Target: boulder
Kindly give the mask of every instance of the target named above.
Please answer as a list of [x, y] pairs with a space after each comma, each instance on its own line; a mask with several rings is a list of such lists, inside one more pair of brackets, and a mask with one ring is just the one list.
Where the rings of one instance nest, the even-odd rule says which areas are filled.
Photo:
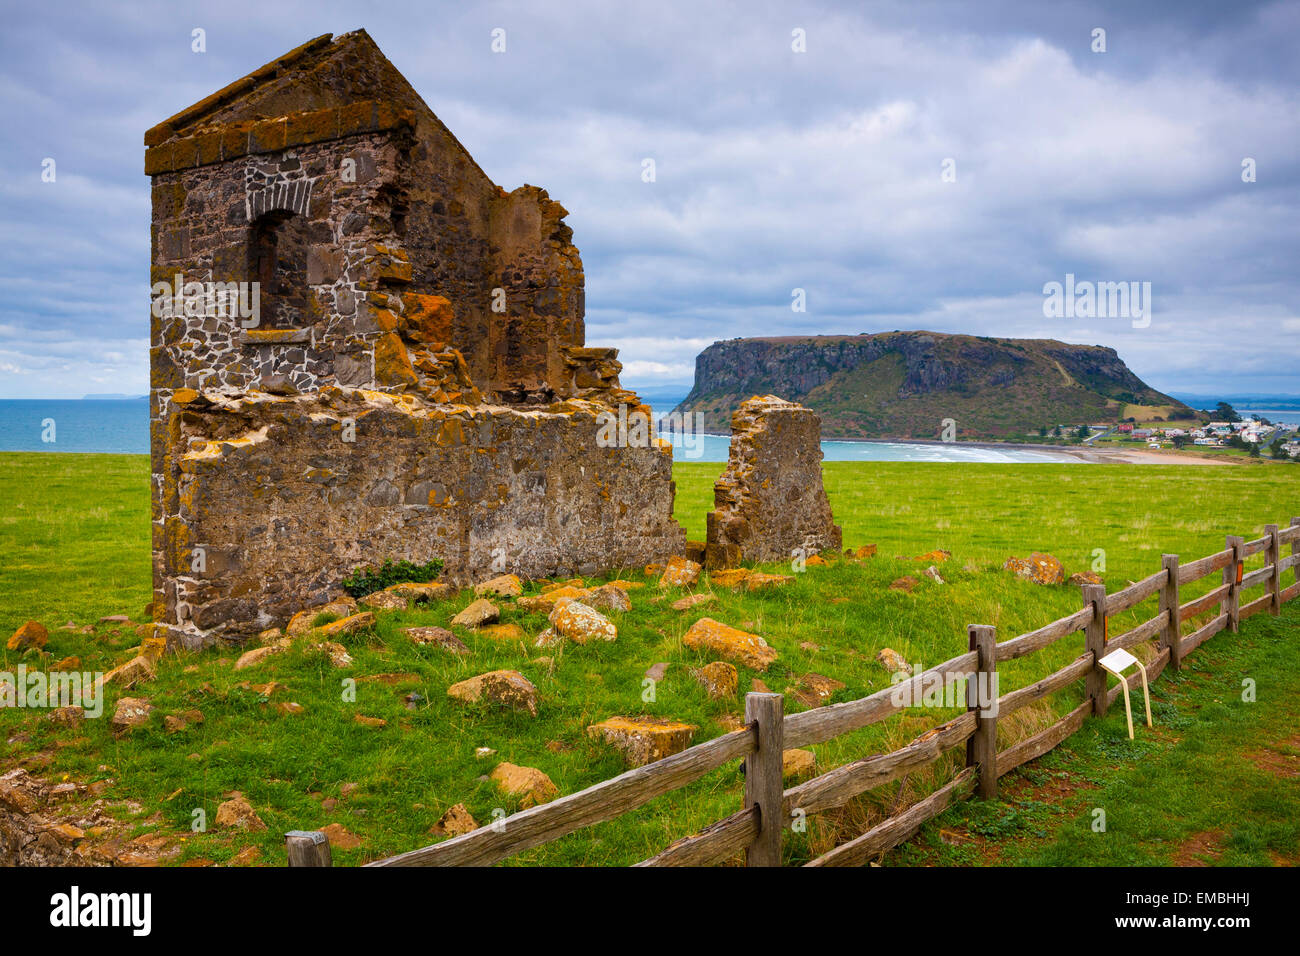
[[795, 780], [810, 776], [814, 773], [816, 766], [815, 755], [810, 751], [802, 749], [783, 750], [782, 757], [782, 775], [784, 780]]
[[688, 587], [696, 583], [700, 575], [701, 564], [679, 555], [669, 558], [659, 582], [659, 587]]
[[334, 637], [354, 634], [360, 631], [375, 626], [375, 615], [368, 611], [350, 615], [325, 625], [319, 629], [322, 635], [329, 637]]
[[942, 563], [951, 558], [951, 552], [943, 549], [936, 549], [917, 556], [913, 560], [920, 562]]
[[406, 610], [409, 606], [407, 598], [397, 592], [386, 590], [380, 590], [367, 595], [359, 599], [359, 604], [374, 610]]
[[932, 565], [927, 567], [923, 573], [927, 577], [934, 581], [938, 584], [942, 585], [946, 583], [940, 575], [935, 565]]
[[910, 674], [912, 669], [908, 661], [898, 652], [886, 646], [876, 656], [877, 661], [881, 663], [890, 674], [905, 673]]
[[658, 662], [647, 669], [644, 673], [645, 678], [658, 682], [664, 679], [667, 671], [670, 666], [670, 662]]
[[494, 596], [507, 597], [519, 597], [522, 593], [522, 583], [519, 577], [513, 574], [505, 574], [488, 580], [474, 586], [473, 590], [476, 597]]
[[835, 679], [816, 673], [807, 673], [800, 678], [793, 692], [796, 699], [809, 708], [822, 706], [838, 691], [845, 688], [845, 684]]
[[1012, 571], [1017, 577], [1041, 585], [1053, 585], [1065, 583], [1065, 577], [1062, 563], [1050, 554], [1034, 552], [1027, 558], [1010, 557], [1003, 565], [1004, 569]]
[[263, 831], [267, 829], [250, 804], [240, 792], [230, 793], [229, 799], [219, 805], [214, 823], [216, 827], [239, 829], [251, 832]]
[[777, 652], [766, 643], [762, 637], [729, 626], [709, 618], [701, 618], [692, 625], [683, 637], [683, 644], [690, 649], [705, 651], [756, 670], [764, 670], [777, 659]]
[[48, 633], [45, 627], [38, 622], [29, 620], [20, 626], [9, 639], [6, 646], [9, 651], [22, 651], [32, 648], [40, 649], [45, 647], [48, 640]]
[[711, 700], [724, 699], [734, 697], [738, 691], [738, 673], [734, 665], [720, 661], [715, 661], [695, 671], [695, 676], [697, 680], [705, 689]]
[[671, 609], [679, 611], [687, 610], [698, 605], [712, 602], [716, 600], [716, 596], [708, 593], [697, 593], [686, 596], [675, 601], [671, 605]]
[[463, 803], [459, 803], [448, 809], [430, 829], [431, 834], [452, 837], [473, 831], [479, 826]]
[[498, 621], [500, 613], [498, 608], [487, 599], [477, 599], [453, 617], [450, 623], [455, 627], [476, 628]]
[[123, 697], [118, 700], [114, 714], [111, 720], [111, 727], [114, 735], [120, 737], [128, 734], [139, 728], [147, 725], [154, 708], [147, 699]]
[[409, 636], [413, 642], [423, 645], [432, 644], [454, 654], [471, 654], [470, 648], [450, 631], [444, 628], [434, 626], [404, 627], [403, 632]]
[[[743, 579], [743, 586], [746, 591], [753, 591], [786, 585], [794, 581], [794, 576], [782, 574], [772, 574], [760, 572], [752, 572]], [[806, 563], [811, 563], [811, 559]]]
[[103, 685], [113, 684], [120, 686], [124, 689], [129, 689], [139, 683], [154, 678], [156, 671], [156, 665], [152, 659], [143, 655], [138, 655], [125, 663], [111, 670], [103, 676]]
[[519, 625], [512, 623], [501, 623], [481, 626], [476, 632], [480, 635], [495, 641], [507, 642], [522, 641], [526, 639], [527, 635]]
[[313, 651], [318, 651], [326, 655], [333, 666], [343, 669], [351, 666], [353, 660], [343, 645], [335, 642], [321, 642], [308, 645], [304, 650]]
[[710, 583], [715, 586], [729, 588], [734, 588], [741, 585], [752, 572], [745, 568], [730, 568], [719, 570], [711, 570], [709, 576]]
[[464, 703], [483, 703], [520, 712], [526, 712], [535, 718], [538, 714], [538, 693], [536, 688], [525, 676], [514, 670], [498, 670], [476, 676], [452, 685], [447, 689], [448, 696]]
[[362, 844], [361, 838], [349, 831], [339, 823], [331, 823], [321, 828], [321, 832], [325, 833], [329, 841], [331, 848], [341, 850], [351, 850], [359, 848]]
[[889, 590], [899, 591], [907, 593], [911, 593], [920, 583], [917, 578], [910, 575], [905, 575], [893, 581], [889, 586]]
[[454, 588], [446, 582], [435, 582], [426, 583], [404, 582], [388, 586], [385, 591], [397, 594], [411, 603], [425, 603], [450, 597], [454, 592]]
[[627, 764], [632, 767], [641, 766], [681, 751], [688, 747], [696, 727], [682, 722], [652, 717], [626, 717], [618, 716], [588, 727], [587, 732], [589, 736], [600, 739], [622, 752]]
[[552, 610], [548, 618], [554, 630], [563, 637], [579, 644], [585, 644], [593, 640], [614, 641], [617, 637], [617, 628], [610, 620], [590, 606], [571, 599], [561, 599]]
[[1090, 571], [1083, 571], [1081, 572], [1076, 572], [1069, 577], [1068, 583], [1075, 586], [1094, 585], [1099, 585], [1104, 584], [1104, 579], [1097, 573]]
[[502, 791], [509, 795], [522, 797], [521, 806], [526, 808], [555, 799], [559, 794], [558, 789], [546, 774], [540, 770], [502, 762], [492, 772], [489, 777]]
[[625, 612], [630, 611], [632, 606], [627, 592], [622, 588], [612, 584], [605, 584], [593, 590], [589, 596], [582, 601], [596, 610]]
[[269, 657], [282, 652], [288, 648], [286, 643], [255, 648], [244, 653], [235, 661], [234, 670], [242, 670], [260, 664]]

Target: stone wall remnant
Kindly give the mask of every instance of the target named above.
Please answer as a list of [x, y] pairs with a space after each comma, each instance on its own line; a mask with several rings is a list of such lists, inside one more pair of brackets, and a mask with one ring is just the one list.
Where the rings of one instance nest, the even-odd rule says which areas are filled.
[[151, 432], [153, 487], [154, 615], [177, 642], [191, 646], [248, 636], [341, 593], [341, 580], [358, 566], [387, 560], [444, 561], [446, 579], [462, 582], [505, 571], [533, 577], [645, 564], [682, 552], [685, 536], [672, 519], [671, 449], [666, 442], [599, 443], [601, 414], [648, 409], [620, 384], [617, 350], [585, 345], [583, 267], [562, 207], [535, 185], [506, 191], [491, 180], [363, 31], [315, 38], [146, 132], [145, 171], [152, 183]]
[[706, 565], [711, 568], [732, 568], [742, 561], [757, 562], [787, 561], [830, 549], [839, 550], [842, 542], [841, 529], [835, 525], [821, 476], [820, 417], [810, 409], [772, 395], [748, 398], [731, 417], [732, 436], [727, 468], [714, 485], [715, 509], [707, 515]]

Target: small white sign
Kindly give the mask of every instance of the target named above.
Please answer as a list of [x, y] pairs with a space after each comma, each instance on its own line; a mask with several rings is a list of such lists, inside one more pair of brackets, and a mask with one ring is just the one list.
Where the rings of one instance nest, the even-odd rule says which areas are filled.
[[1126, 650], [1121, 648], [1111, 652], [1103, 657], [1099, 662], [1103, 668], [1117, 674], [1134, 665], [1140, 664], [1138, 660]]

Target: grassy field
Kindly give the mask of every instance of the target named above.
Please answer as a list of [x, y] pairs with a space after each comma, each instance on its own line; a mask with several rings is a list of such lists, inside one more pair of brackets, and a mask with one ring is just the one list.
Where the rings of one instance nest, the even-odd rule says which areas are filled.
[[[996, 624], [1002, 641], [1078, 608], [1077, 588], [1033, 586], [999, 569], [1008, 555], [1050, 550], [1070, 572], [1100, 567], [1111, 591], [1158, 569], [1162, 551], [1193, 559], [1221, 548], [1225, 532], [1256, 536], [1267, 522], [1285, 523], [1300, 507], [1291, 469], [907, 463], [827, 463], [825, 482], [847, 546], [877, 543], [878, 558], [809, 569], [787, 587], [751, 595], [716, 589], [716, 602], [684, 613], [668, 607], [681, 592], [659, 588], [637, 568], [610, 575], [648, 583], [632, 593], [633, 611], [612, 615], [620, 630], [617, 642], [545, 651], [460, 631], [474, 654], [459, 658], [406, 640], [402, 626], [449, 623], [471, 594], [428, 608], [382, 615], [374, 631], [348, 639], [355, 666], [343, 672], [301, 644], [251, 669], [233, 671], [234, 651], [217, 649], [164, 663], [155, 680], [136, 689], [158, 708], [151, 728], [118, 742], [104, 719], [62, 729], [26, 710], [0, 711], [4, 765], [102, 785], [108, 809], [137, 835], [161, 831], [183, 860], [225, 861], [252, 845], [267, 863], [283, 862], [282, 832], [339, 823], [361, 840], [358, 849], [336, 851], [337, 863], [355, 863], [430, 843], [429, 827], [453, 804], [464, 803], [481, 824], [518, 807], [485, 778], [499, 759], [541, 769], [567, 794], [621, 772], [620, 757], [584, 733], [589, 724], [618, 714], [673, 717], [697, 725], [696, 743], [719, 734], [744, 701], [710, 701], [689, 670], [709, 660], [681, 646], [681, 635], [703, 615], [761, 633], [781, 656], [762, 676], [741, 667], [741, 696], [758, 676], [774, 691], [790, 691], [811, 671], [845, 683], [833, 700], [850, 700], [890, 685], [876, 652], [890, 646], [915, 664], [931, 665], [965, 650], [967, 623]], [[1293, 718], [1275, 692], [1300, 676], [1295, 603], [1280, 620], [1251, 619], [1240, 636], [1221, 635], [1194, 656], [1182, 677], [1157, 684], [1159, 732], [1128, 745], [1121, 707], [1075, 736], [1063, 750], [1005, 780], [1012, 802], [962, 806], [890, 862], [988, 862], [990, 833], [1008, 862], [1157, 862], [1175, 855], [1186, 835], [1170, 810], [1205, 799], [1197, 774], [1234, 781], [1214, 794], [1218, 818], [1253, 821], [1225, 835], [1224, 863], [1294, 860], [1296, 833], [1259, 809], [1296, 820], [1294, 778], [1281, 782], [1243, 756], [1249, 747], [1284, 754]], [[139, 640], [131, 626], [98, 625], [90, 635], [56, 628], [123, 612], [138, 621], [149, 598], [147, 461], [144, 457], [0, 454], [0, 627], [7, 634], [30, 617], [50, 628], [49, 662], [76, 654], [83, 669], [105, 670], [128, 657]], [[520, 856], [517, 863], [625, 865], [739, 808], [743, 778], [730, 766], [625, 817]], [[804, 862], [944, 781], [950, 763], [868, 795], [786, 840], [788, 862]], [[1141, 855], [1088, 840], [1068, 802], [1030, 789], [1058, 772], [1099, 782], [1113, 808], [1110, 833], [1144, 809]], [[540, 689], [539, 717], [466, 709], [445, 697], [449, 684], [498, 667], [520, 670]], [[899, 746], [957, 711], [919, 708], [814, 749], [821, 769]], [[719, 463], [677, 466], [677, 513], [692, 539], [701, 539]], [[269, 829], [188, 833], [196, 809], [212, 821], [225, 794], [238, 789], [249, 799]], [[1079, 635], [1002, 668], [1003, 692], [1031, 682], [1081, 653]], [[1002, 747], [1034, 731], [1081, 700], [1079, 688], [1018, 712], [1000, 727]], [[925, 569], [909, 557], [937, 548], [951, 550], [941, 585], [923, 578], [913, 594], [889, 590], [890, 581]], [[660, 660], [673, 663], [653, 702], [642, 702], [643, 672]], [[501, 618], [537, 635], [546, 618], [504, 602]], [[163, 733], [161, 716], [199, 708], [206, 719], [177, 734]], [[1231, 698], [1243, 674], [1258, 676], [1259, 703], [1237, 707]], [[1155, 613], [1151, 603], [1112, 623], [1112, 634]], [[356, 703], [343, 699], [341, 679], [358, 677]], [[304, 713], [282, 717], [274, 704], [301, 703]], [[356, 722], [358, 714], [388, 720], [381, 730]], [[0, 669], [13, 671], [21, 658], [7, 651]], [[1211, 829], [1189, 811], [1179, 818], [1189, 826]], [[283, 684], [268, 695], [250, 685]]]

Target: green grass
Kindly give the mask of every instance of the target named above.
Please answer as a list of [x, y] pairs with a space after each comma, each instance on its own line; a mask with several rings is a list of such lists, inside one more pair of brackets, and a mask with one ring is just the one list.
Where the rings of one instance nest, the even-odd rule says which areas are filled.
[[[703, 615], [762, 633], [781, 657], [761, 678], [774, 691], [788, 691], [810, 670], [845, 682], [835, 700], [851, 700], [890, 685], [874, 655], [887, 645], [928, 666], [965, 650], [967, 623], [994, 623], [1003, 641], [1078, 608], [1077, 588], [1038, 588], [999, 570], [1007, 555], [1046, 549], [1073, 571], [1087, 569], [1103, 550], [1110, 590], [1158, 570], [1160, 553], [1171, 550], [1191, 559], [1221, 548], [1226, 531], [1255, 537], [1267, 521], [1284, 523], [1300, 509], [1289, 470], [1133, 466], [827, 463], [826, 484], [847, 545], [878, 543], [877, 559], [810, 569], [788, 587], [756, 595], [718, 589], [716, 602], [683, 614], [667, 607], [679, 592], [663, 594], [638, 568], [620, 574], [648, 585], [632, 593], [633, 611], [611, 615], [620, 628], [617, 642], [548, 651], [459, 632], [474, 653], [462, 659], [410, 643], [399, 629], [416, 624], [443, 625], [471, 600], [469, 593], [431, 608], [382, 615], [374, 631], [346, 639], [356, 665], [341, 671], [302, 643], [252, 669], [233, 671], [234, 649], [217, 649], [164, 662], [157, 678], [130, 693], [149, 697], [158, 709], [151, 727], [122, 742], [113, 739], [106, 719], [86, 721], [78, 731], [57, 728], [30, 711], [0, 711], [5, 764], [82, 782], [110, 779], [109, 805], [137, 828], [187, 833], [195, 808], [212, 821], [225, 792], [241, 790], [269, 827], [259, 835], [212, 831], [186, 839], [181, 857], [224, 861], [249, 844], [261, 848], [263, 862], [283, 861], [282, 832], [338, 822], [364, 840], [361, 849], [335, 852], [338, 863], [351, 864], [431, 843], [427, 830], [450, 805], [464, 802], [480, 824], [518, 808], [483, 778], [499, 760], [540, 768], [567, 794], [622, 772], [619, 757], [586, 737], [586, 726], [617, 714], [670, 716], [697, 725], [696, 743], [724, 732], [719, 719], [742, 712], [743, 701], [711, 702], [687, 670], [709, 660], [682, 647], [681, 635]], [[50, 627], [49, 661], [78, 654], [84, 668], [105, 670], [129, 656], [139, 640], [131, 627], [99, 626], [89, 635], [56, 629], [65, 619], [84, 624], [116, 612], [138, 620], [149, 597], [148, 462], [142, 457], [9, 454], [0, 456], [0, 626], [6, 634], [31, 617]], [[730, 765], [633, 813], [519, 856], [520, 864], [622, 864], [634, 862], [738, 808], [743, 778]], [[803, 862], [941, 782], [948, 767], [936, 767], [824, 817], [786, 841], [789, 862]], [[496, 668], [518, 669], [537, 685], [542, 699], [537, 719], [464, 708], [445, 697], [448, 684]], [[899, 746], [957, 711], [917, 709], [814, 749], [822, 769]], [[1238, 636], [1222, 635], [1193, 657], [1192, 672], [1230, 644], [1261, 679], [1300, 665], [1287, 644], [1268, 649], [1262, 636], [1280, 624], [1256, 617]], [[719, 464], [677, 465], [677, 514], [692, 539], [701, 539]], [[1081, 652], [1079, 635], [1002, 668], [1003, 691], [1034, 681]], [[1007, 722], [1003, 745], [1041, 727], [1081, 698], [1071, 689]], [[946, 586], [924, 580], [912, 595], [889, 590], [891, 580], [925, 568], [906, 557], [936, 548], [954, 552], [941, 569]], [[1199, 733], [1231, 751], [1243, 726], [1207, 707]], [[642, 673], [657, 661], [674, 662], [653, 703], [642, 702]], [[165, 735], [160, 716], [194, 707], [203, 710], [205, 723]], [[535, 636], [546, 619], [503, 601], [503, 618]], [[343, 677], [410, 673], [397, 684], [358, 681], [356, 703], [344, 700]], [[1244, 819], [1256, 794], [1236, 787], [1224, 795]], [[1113, 713], [1074, 738], [1111, 734], [1124, 717]], [[1155, 613], [1151, 602], [1112, 624], [1112, 634]], [[273, 680], [288, 687], [268, 700], [249, 687]], [[1183, 685], [1161, 681], [1160, 692], [1180, 707]], [[298, 701], [306, 713], [281, 717], [273, 704]], [[357, 714], [385, 718], [389, 726], [376, 730], [355, 722]], [[1068, 844], [1060, 860], [1089, 862], [1080, 845]], [[741, 694], [759, 676], [741, 667]], [[20, 657], [6, 651], [1, 669], [14, 670]], [[476, 759], [477, 746], [498, 751], [491, 759]], [[421, 696], [412, 711], [403, 700], [410, 692]], [[1248, 714], [1268, 718], [1262, 702]], [[358, 786], [339, 800], [345, 782]]]

